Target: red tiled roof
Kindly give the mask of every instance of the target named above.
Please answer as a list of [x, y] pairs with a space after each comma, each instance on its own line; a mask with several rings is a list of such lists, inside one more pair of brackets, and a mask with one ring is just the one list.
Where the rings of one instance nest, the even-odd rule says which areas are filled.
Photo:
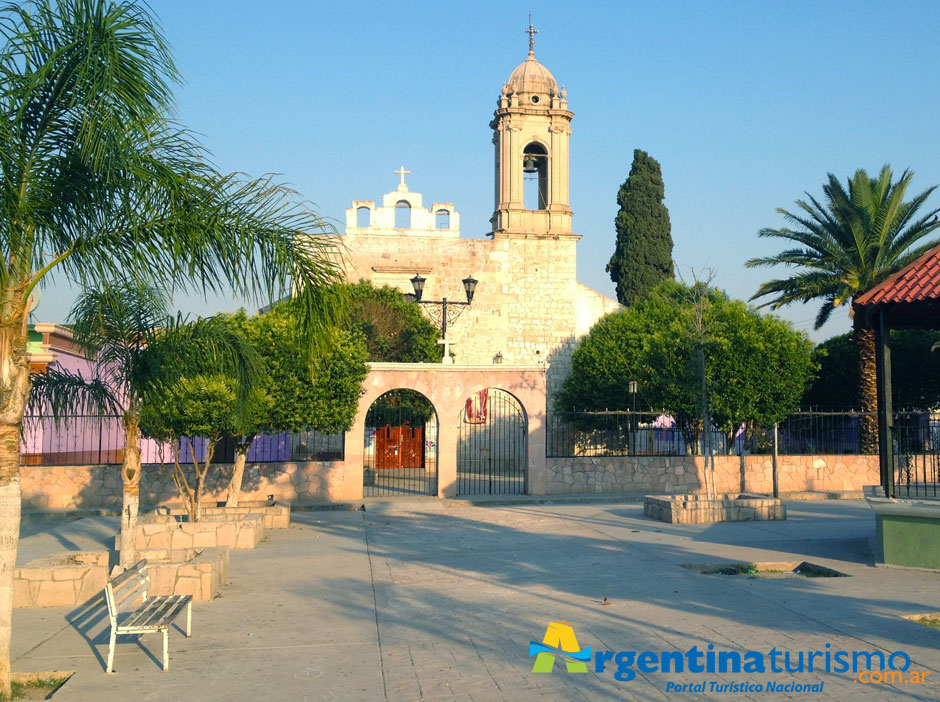
[[940, 245], [938, 245], [907, 266], [858, 297], [853, 304], [859, 306], [864, 306], [889, 303], [927, 301], [928, 300], [940, 300]]

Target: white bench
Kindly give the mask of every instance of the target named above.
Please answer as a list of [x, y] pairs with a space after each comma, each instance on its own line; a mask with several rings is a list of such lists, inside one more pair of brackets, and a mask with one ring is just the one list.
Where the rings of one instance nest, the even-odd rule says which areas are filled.
[[110, 621], [110, 639], [107, 672], [112, 673], [115, 643], [117, 635], [163, 632], [163, 671], [168, 670], [168, 635], [170, 624], [186, 608], [186, 637], [191, 636], [192, 599], [190, 595], [179, 595], [148, 597], [147, 592], [150, 582], [146, 559], [142, 559], [132, 567], [109, 581], [106, 586], [105, 591]]

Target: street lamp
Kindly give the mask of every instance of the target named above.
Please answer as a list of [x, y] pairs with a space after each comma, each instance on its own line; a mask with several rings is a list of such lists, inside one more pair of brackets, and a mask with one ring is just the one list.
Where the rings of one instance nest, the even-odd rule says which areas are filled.
[[632, 412], [630, 416], [630, 431], [629, 433], [630, 441], [628, 441], [629, 450], [631, 454], [635, 453], [637, 423], [636, 408], [636, 396], [638, 388], [638, 384], [634, 379], [628, 382], [628, 392], [630, 393], [632, 400]]
[[417, 273], [411, 280], [415, 295], [407, 295], [405, 299], [427, 307], [429, 314], [441, 327], [441, 335], [444, 348], [442, 362], [446, 362], [448, 355], [448, 346], [446, 338], [448, 323], [452, 324], [459, 316], [465, 307], [469, 307], [473, 299], [478, 281], [470, 275], [462, 280], [467, 302], [448, 300], [445, 296], [440, 300], [424, 300], [423, 295], [426, 279]]

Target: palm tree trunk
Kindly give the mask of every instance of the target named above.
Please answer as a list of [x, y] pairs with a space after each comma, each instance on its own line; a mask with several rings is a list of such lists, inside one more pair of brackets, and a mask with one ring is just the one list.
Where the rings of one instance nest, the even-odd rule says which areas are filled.
[[856, 326], [854, 330], [854, 341], [858, 350], [860, 383], [859, 392], [860, 407], [863, 414], [860, 421], [860, 449], [862, 453], [873, 454], [878, 453], [877, 390], [875, 339], [874, 330]]
[[126, 439], [124, 459], [121, 468], [123, 487], [123, 497], [121, 527], [121, 541], [120, 564], [126, 569], [134, 565], [137, 560], [136, 538], [139, 508], [139, 493], [141, 473], [141, 452], [139, 440], [138, 416], [135, 409], [129, 408], [124, 418], [124, 424]]
[[235, 459], [232, 477], [228, 487], [226, 502], [226, 506], [237, 508], [247, 460], [247, 456], [252, 442], [251, 438], [238, 442], [236, 448]]
[[22, 420], [29, 389], [29, 369], [26, 348], [27, 335], [25, 307], [15, 295], [3, 309], [4, 323], [0, 330], [0, 699], [11, 698], [11, 650], [13, 595], [13, 578], [17, 554], [21, 512], [20, 468], [20, 445]]

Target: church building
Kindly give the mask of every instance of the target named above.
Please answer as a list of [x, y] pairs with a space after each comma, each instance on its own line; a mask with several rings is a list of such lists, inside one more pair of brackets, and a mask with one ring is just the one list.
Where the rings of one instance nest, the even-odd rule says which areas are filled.
[[[464, 279], [477, 280], [470, 307], [450, 307], [444, 359], [462, 365], [548, 365], [548, 391], [550, 395], [568, 373], [572, 349], [598, 318], [619, 308], [618, 302], [576, 281], [577, 234], [572, 231], [572, 211], [569, 201], [569, 143], [572, 117], [565, 88], [560, 87], [550, 71], [534, 57], [534, 29], [530, 26], [529, 53], [502, 87], [492, 121], [495, 167], [495, 203], [487, 238], [460, 238], [460, 215], [452, 202], [425, 203], [422, 195], [409, 190], [404, 167], [396, 171], [401, 178], [396, 189], [384, 195], [381, 202], [356, 199], [347, 210], [344, 242], [348, 281], [364, 279], [411, 293], [413, 277], [424, 278], [423, 299], [466, 302]], [[440, 307], [425, 307], [433, 315], [440, 326]]]

